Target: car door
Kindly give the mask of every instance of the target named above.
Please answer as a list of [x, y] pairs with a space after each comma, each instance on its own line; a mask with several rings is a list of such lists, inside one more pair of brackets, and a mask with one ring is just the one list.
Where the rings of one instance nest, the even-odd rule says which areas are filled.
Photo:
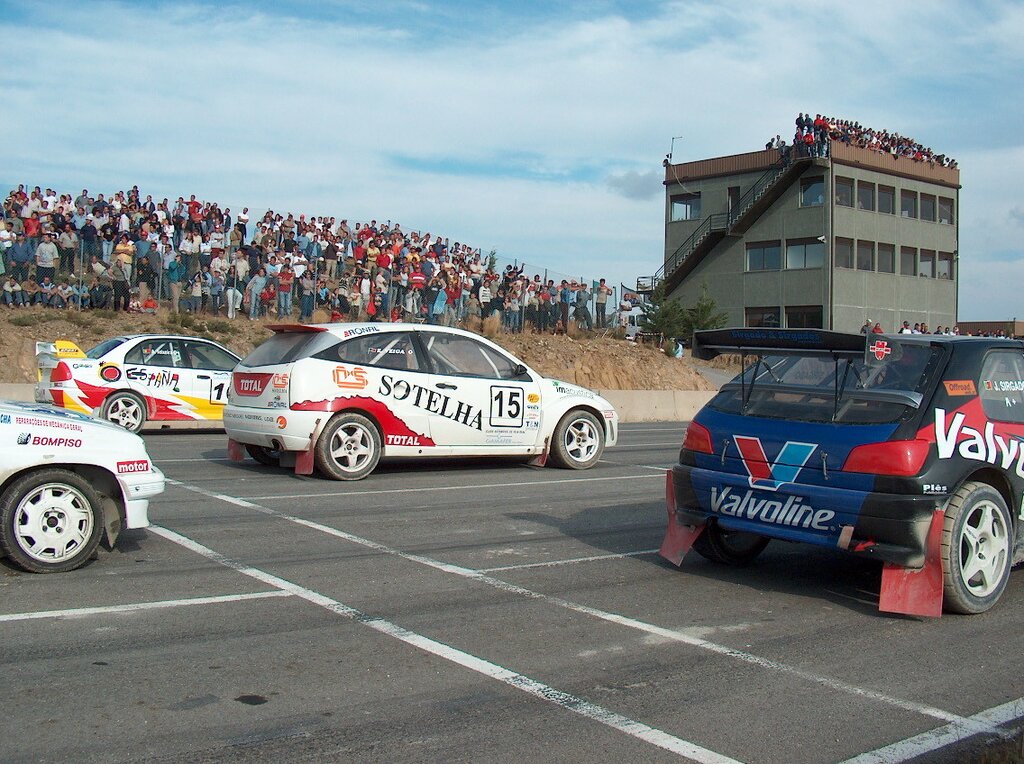
[[438, 331], [422, 330], [419, 334], [425, 356], [431, 368], [430, 390], [431, 432], [437, 445], [452, 447], [463, 453], [519, 452], [536, 445], [540, 432], [539, 381], [515, 359], [470, 336]]
[[151, 410], [155, 410], [155, 419], [177, 419], [188, 418], [181, 409], [184, 402], [180, 396], [190, 396], [194, 394], [195, 382], [194, 373], [184, 367], [184, 349], [181, 340], [169, 338], [143, 338], [125, 354], [125, 377], [130, 388], [142, 394], [151, 401]]
[[227, 402], [228, 391], [231, 383], [231, 371], [237, 364], [239, 359], [224, 349], [212, 343], [195, 339], [184, 340], [187, 363], [194, 373], [195, 380], [192, 395], [197, 399], [196, 404], [200, 411], [216, 419], [222, 418], [223, 407]]

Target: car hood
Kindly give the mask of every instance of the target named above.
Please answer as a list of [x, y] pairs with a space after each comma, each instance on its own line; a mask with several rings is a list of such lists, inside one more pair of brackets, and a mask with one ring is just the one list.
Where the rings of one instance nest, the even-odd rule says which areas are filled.
[[135, 440], [139, 437], [118, 426], [103, 420], [54, 406], [45, 404], [0, 400], [0, 424], [29, 426], [43, 420], [50, 426], [57, 430], [64, 428], [92, 432], [97, 436], [106, 439], [128, 436], [127, 440]]

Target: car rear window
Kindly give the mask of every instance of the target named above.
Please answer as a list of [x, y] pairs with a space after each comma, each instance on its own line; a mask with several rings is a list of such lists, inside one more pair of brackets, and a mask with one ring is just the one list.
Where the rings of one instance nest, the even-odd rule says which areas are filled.
[[934, 372], [944, 351], [931, 345], [890, 342], [881, 360], [868, 356], [844, 356], [825, 354], [785, 354], [748, 358], [745, 370], [722, 389], [709, 405], [718, 411], [766, 418], [813, 422], [832, 422], [848, 424], [872, 424], [896, 421], [923, 401]]
[[256, 348], [241, 361], [240, 365], [249, 368], [289, 363], [304, 356], [304, 350], [313, 343], [318, 334], [311, 332], [279, 332]]
[[100, 343], [86, 352], [87, 357], [94, 360], [99, 359], [123, 343], [126, 340], [123, 338], [112, 338]]

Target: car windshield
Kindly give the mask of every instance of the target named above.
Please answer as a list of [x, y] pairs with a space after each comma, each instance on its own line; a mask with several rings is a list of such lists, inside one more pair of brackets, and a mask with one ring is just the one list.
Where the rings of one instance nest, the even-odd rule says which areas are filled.
[[814, 422], [858, 423], [863, 424], [895, 421], [921, 404], [932, 373], [943, 353], [939, 348], [923, 344], [888, 342], [879, 350], [880, 360], [872, 352], [865, 355], [815, 354], [785, 354], [748, 357], [744, 371], [722, 389], [710, 404], [716, 410], [759, 417]]
[[289, 363], [301, 357], [304, 349], [319, 335], [313, 332], [279, 332], [256, 348], [243, 359], [239, 365], [246, 367], [256, 367]]
[[112, 338], [97, 345], [86, 352], [86, 357], [96, 360], [101, 358], [124, 342], [125, 338]]

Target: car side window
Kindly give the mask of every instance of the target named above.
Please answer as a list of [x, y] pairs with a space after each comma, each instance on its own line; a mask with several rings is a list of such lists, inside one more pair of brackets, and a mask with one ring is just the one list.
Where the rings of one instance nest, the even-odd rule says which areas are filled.
[[143, 340], [125, 354], [125, 363], [161, 367], [173, 368], [183, 366], [182, 360], [183, 356], [180, 342], [173, 340]]
[[443, 333], [424, 332], [422, 336], [424, 340], [428, 356], [438, 374], [454, 376], [471, 376], [492, 379], [514, 379], [518, 377], [516, 371], [518, 364], [502, 354], [474, 339], [458, 335]]
[[1010, 350], [997, 350], [989, 353], [985, 358], [978, 386], [978, 391], [986, 416], [997, 421], [1016, 423], [1024, 423], [1024, 354]]
[[218, 371], [231, 371], [239, 361], [235, 357], [221, 348], [206, 342], [188, 341], [185, 344], [188, 352], [191, 368]]
[[396, 370], [419, 371], [421, 367], [412, 336], [409, 332], [389, 332], [369, 334], [347, 340], [315, 355], [316, 358], [333, 362], [342, 362], [357, 365], [378, 367]]

